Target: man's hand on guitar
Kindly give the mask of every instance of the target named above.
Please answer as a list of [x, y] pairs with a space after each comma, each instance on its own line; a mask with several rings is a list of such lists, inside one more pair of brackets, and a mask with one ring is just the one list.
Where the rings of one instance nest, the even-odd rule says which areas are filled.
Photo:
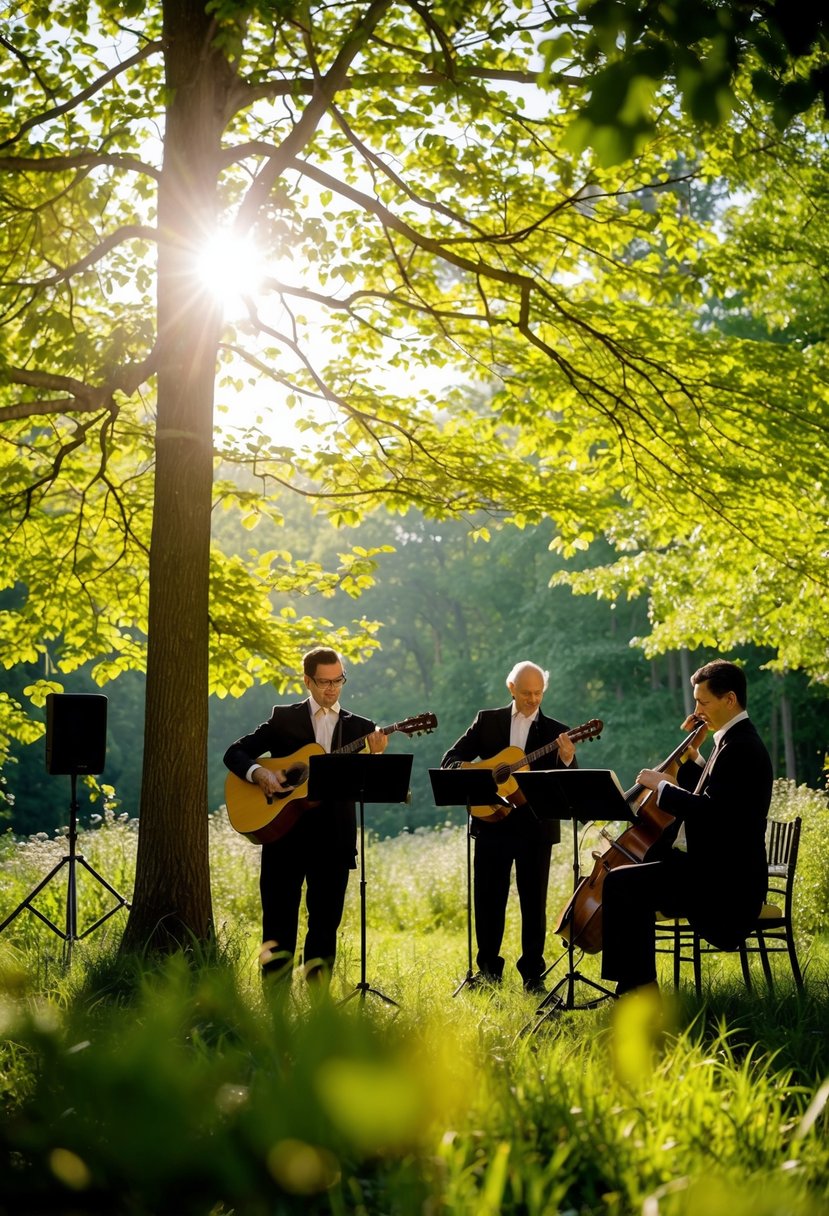
[[288, 782], [285, 770], [272, 771], [260, 765], [252, 774], [253, 780], [268, 798], [274, 795], [283, 795], [295, 787]]
[[384, 752], [388, 744], [388, 735], [382, 731], [377, 730], [373, 732], [366, 737], [366, 741], [370, 752], [378, 754]]
[[575, 756], [575, 746], [570, 736], [567, 732], [563, 732], [556, 740], [560, 759], [565, 765], [569, 765]]

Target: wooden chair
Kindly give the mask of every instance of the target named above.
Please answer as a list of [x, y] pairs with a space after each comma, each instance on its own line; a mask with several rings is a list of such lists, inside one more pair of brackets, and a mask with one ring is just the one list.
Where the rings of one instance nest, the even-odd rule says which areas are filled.
[[[745, 942], [738, 948], [743, 976], [747, 989], [752, 990], [749, 954], [758, 953], [768, 987], [773, 990], [773, 979], [769, 957], [771, 953], [787, 952], [796, 986], [802, 990], [803, 980], [797, 955], [792, 920], [793, 893], [801, 829], [801, 818], [788, 821], [770, 820], [767, 827], [766, 846], [769, 878], [767, 900], [756, 923]], [[656, 935], [656, 951], [673, 955], [673, 980], [675, 989], [679, 987], [682, 963], [692, 963], [695, 989], [698, 996], [702, 995], [701, 964], [702, 955], [728, 953], [702, 940], [686, 920], [661, 918], [657, 914]]]

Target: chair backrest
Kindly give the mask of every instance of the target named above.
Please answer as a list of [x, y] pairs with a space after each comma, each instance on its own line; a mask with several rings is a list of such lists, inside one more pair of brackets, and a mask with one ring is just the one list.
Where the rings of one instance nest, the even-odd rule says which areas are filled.
[[800, 816], [788, 821], [770, 820], [767, 825], [766, 846], [769, 880], [769, 892], [784, 896], [786, 905], [786, 915], [790, 914], [802, 822]]

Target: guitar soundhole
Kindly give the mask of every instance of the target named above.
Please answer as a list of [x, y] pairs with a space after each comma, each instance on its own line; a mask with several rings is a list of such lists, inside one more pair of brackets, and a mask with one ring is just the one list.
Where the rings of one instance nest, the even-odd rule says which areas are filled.
[[510, 776], [510, 767], [505, 764], [497, 765], [493, 770], [493, 776], [495, 783], [499, 786], [507, 782]]
[[308, 766], [297, 764], [286, 770], [286, 783], [293, 788], [295, 788], [307, 781], [309, 773]]

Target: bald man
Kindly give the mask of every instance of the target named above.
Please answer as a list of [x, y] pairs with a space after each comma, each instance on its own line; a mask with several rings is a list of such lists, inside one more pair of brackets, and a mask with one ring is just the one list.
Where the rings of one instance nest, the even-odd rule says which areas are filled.
[[[528, 802], [505, 810], [504, 816], [490, 821], [480, 817], [472, 817], [471, 833], [475, 840], [473, 894], [478, 972], [471, 982], [475, 987], [501, 983], [505, 962], [500, 954], [513, 865], [521, 912], [521, 955], [516, 964], [526, 991], [534, 996], [544, 995], [546, 909], [551, 847], [560, 840], [559, 822], [538, 817]], [[526, 754], [554, 742], [558, 745], [528, 767], [538, 769], [577, 767], [575, 748], [564, 723], [542, 713], [541, 704], [549, 683], [549, 673], [531, 661], [518, 661], [505, 679], [511, 702], [504, 707], [480, 710], [468, 729], [443, 756], [441, 767], [458, 767], [465, 763], [488, 760], [508, 747], [517, 747]]]

